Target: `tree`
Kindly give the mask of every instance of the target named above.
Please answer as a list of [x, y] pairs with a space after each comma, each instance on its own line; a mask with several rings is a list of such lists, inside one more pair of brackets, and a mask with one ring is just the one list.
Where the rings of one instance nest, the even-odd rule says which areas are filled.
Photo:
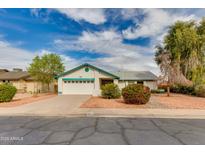
[[37, 81], [41, 82], [45, 84], [47, 84], [48, 88], [48, 92], [49, 90], [49, 86], [51, 82], [53, 82], [55, 76], [63, 72], [64, 72], [65, 68], [62, 62], [62, 60], [60, 56], [52, 53], [53, 54], [45, 54], [42, 56], [41, 57], [37, 56], [34, 58], [28, 69], [28, 71], [33, 78]]
[[[170, 80], [172, 83], [182, 84], [184, 85], [193, 83], [196, 84], [202, 83], [205, 70], [204, 68], [205, 54], [205, 19], [202, 19], [202, 20], [199, 25], [194, 22], [196, 21], [190, 21], [186, 22], [182, 21], [178, 21], [174, 24], [170, 26], [167, 34], [164, 39], [163, 44], [163, 50], [166, 50], [166, 52], [161, 52], [161, 54], [169, 53], [170, 59], [170, 70], [171, 76], [172, 76]], [[160, 48], [157, 48], [155, 58], [160, 54]], [[159, 66], [163, 64], [162, 63], [158, 63], [161, 61], [156, 61]]]
[[167, 80], [167, 96], [171, 95], [170, 94], [170, 82], [171, 76], [172, 72], [171, 74], [172, 69], [171, 64], [171, 54], [167, 51], [162, 46], [158, 45], [156, 47], [155, 60], [156, 62], [159, 66], [162, 73], [163, 80]]

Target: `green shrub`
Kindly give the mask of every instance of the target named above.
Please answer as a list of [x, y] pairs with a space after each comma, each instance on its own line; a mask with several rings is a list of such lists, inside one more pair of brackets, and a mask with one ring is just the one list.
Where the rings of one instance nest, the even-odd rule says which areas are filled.
[[13, 86], [9, 84], [0, 84], [0, 102], [8, 102], [12, 100], [15, 95], [17, 91], [16, 87]]
[[170, 92], [177, 93], [186, 94], [191, 95], [195, 95], [195, 88], [192, 86], [178, 85], [174, 85], [170, 87]]
[[145, 104], [149, 101], [151, 94], [151, 92], [149, 88], [145, 86], [138, 84], [131, 84], [122, 89], [122, 95], [125, 102], [125, 103], [132, 104]]
[[166, 84], [160, 84], [162, 85], [158, 85], [158, 89], [163, 89], [166, 93], [167, 91], [167, 89], [168, 85]]
[[165, 90], [163, 89], [155, 89], [151, 90], [151, 93], [165, 93]]
[[195, 89], [196, 96], [203, 97], [205, 97], [205, 85], [198, 85], [200, 86], [196, 86]]
[[121, 96], [119, 87], [118, 86], [118, 85], [111, 83], [107, 84], [106, 84], [102, 86], [101, 91], [102, 89], [101, 93], [102, 97], [109, 99], [119, 98]]

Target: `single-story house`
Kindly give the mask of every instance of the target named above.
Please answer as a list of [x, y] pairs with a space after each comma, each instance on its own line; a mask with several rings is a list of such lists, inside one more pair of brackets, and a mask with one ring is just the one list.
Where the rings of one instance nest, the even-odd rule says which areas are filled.
[[9, 71], [6, 69], [0, 69], [0, 74], [7, 72]]
[[[7, 71], [3, 71], [5, 72], [1, 71], [0, 76], [0, 84], [3, 83], [9, 83], [16, 87], [18, 92], [23, 92], [21, 93], [28, 92], [26, 93], [42, 92], [46, 92], [47, 90], [47, 86], [42, 84], [42, 83], [36, 81], [31, 77], [27, 71], [22, 71], [24, 70], [17, 68], [15, 68], [11, 71], [5, 70]], [[54, 91], [54, 88], [52, 84], [50, 87], [51, 92], [52, 91]], [[0, 69], [3, 70], [5, 69]]]
[[156, 76], [152, 73], [148, 71], [127, 71], [113, 72], [109, 72], [95, 66], [86, 63], [61, 74], [57, 76], [58, 80], [58, 94], [87, 94], [95, 96], [97, 96], [101, 94], [101, 86], [107, 83], [114, 83], [118, 85], [121, 90], [124, 87], [129, 84], [136, 83], [143, 84], [151, 89], [157, 89], [157, 76]]

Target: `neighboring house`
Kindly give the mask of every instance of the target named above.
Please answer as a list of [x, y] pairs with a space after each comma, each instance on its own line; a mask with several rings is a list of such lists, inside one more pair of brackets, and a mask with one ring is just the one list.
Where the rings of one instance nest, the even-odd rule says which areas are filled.
[[[30, 76], [28, 72], [24, 71], [21, 69], [14, 68], [13, 71], [7, 71], [0, 73], [0, 83], [11, 83], [12, 85], [16, 87], [18, 92], [26, 92], [30, 93], [37, 92], [43, 92], [47, 91], [47, 86], [42, 84], [43, 83], [37, 82]], [[51, 91], [55, 90], [54, 89], [52, 84], [50, 87]]]
[[9, 71], [6, 69], [0, 69], [0, 74], [7, 72]]
[[83, 64], [62, 74], [57, 77], [58, 79], [58, 93], [61, 94], [87, 94], [97, 96], [101, 94], [101, 86], [107, 83], [114, 83], [118, 85], [120, 89], [121, 89], [127, 85], [132, 83], [136, 83], [143, 84], [147, 86], [151, 89], [157, 89], [157, 76], [156, 76], [152, 73], [148, 71], [126, 71], [114, 73], [109, 72], [92, 65], [88, 64]]

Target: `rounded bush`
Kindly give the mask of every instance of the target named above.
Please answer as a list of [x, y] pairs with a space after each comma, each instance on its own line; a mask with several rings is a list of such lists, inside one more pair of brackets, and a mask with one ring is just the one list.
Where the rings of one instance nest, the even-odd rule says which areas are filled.
[[111, 99], [118, 98], [121, 96], [119, 87], [118, 86], [118, 85], [111, 83], [107, 84], [106, 84], [102, 86], [101, 91], [102, 89], [101, 93], [102, 97], [103, 97], [107, 99]]
[[205, 97], [205, 85], [198, 85], [200, 86], [196, 86], [195, 90], [196, 96], [203, 97]]
[[12, 100], [15, 95], [17, 91], [16, 87], [13, 86], [9, 84], [0, 84], [0, 102], [8, 102]]
[[189, 86], [183, 85], [177, 84], [179, 85], [172, 85], [170, 88], [170, 92], [175, 93], [179, 93], [183, 94], [194, 95], [195, 91], [195, 90], [193, 86]]
[[130, 85], [129, 85], [122, 89], [122, 95], [125, 102], [125, 103], [132, 104], [146, 104], [149, 100], [151, 95], [151, 91], [150, 91], [149, 87], [144, 86], [140, 84], [132, 84]]

